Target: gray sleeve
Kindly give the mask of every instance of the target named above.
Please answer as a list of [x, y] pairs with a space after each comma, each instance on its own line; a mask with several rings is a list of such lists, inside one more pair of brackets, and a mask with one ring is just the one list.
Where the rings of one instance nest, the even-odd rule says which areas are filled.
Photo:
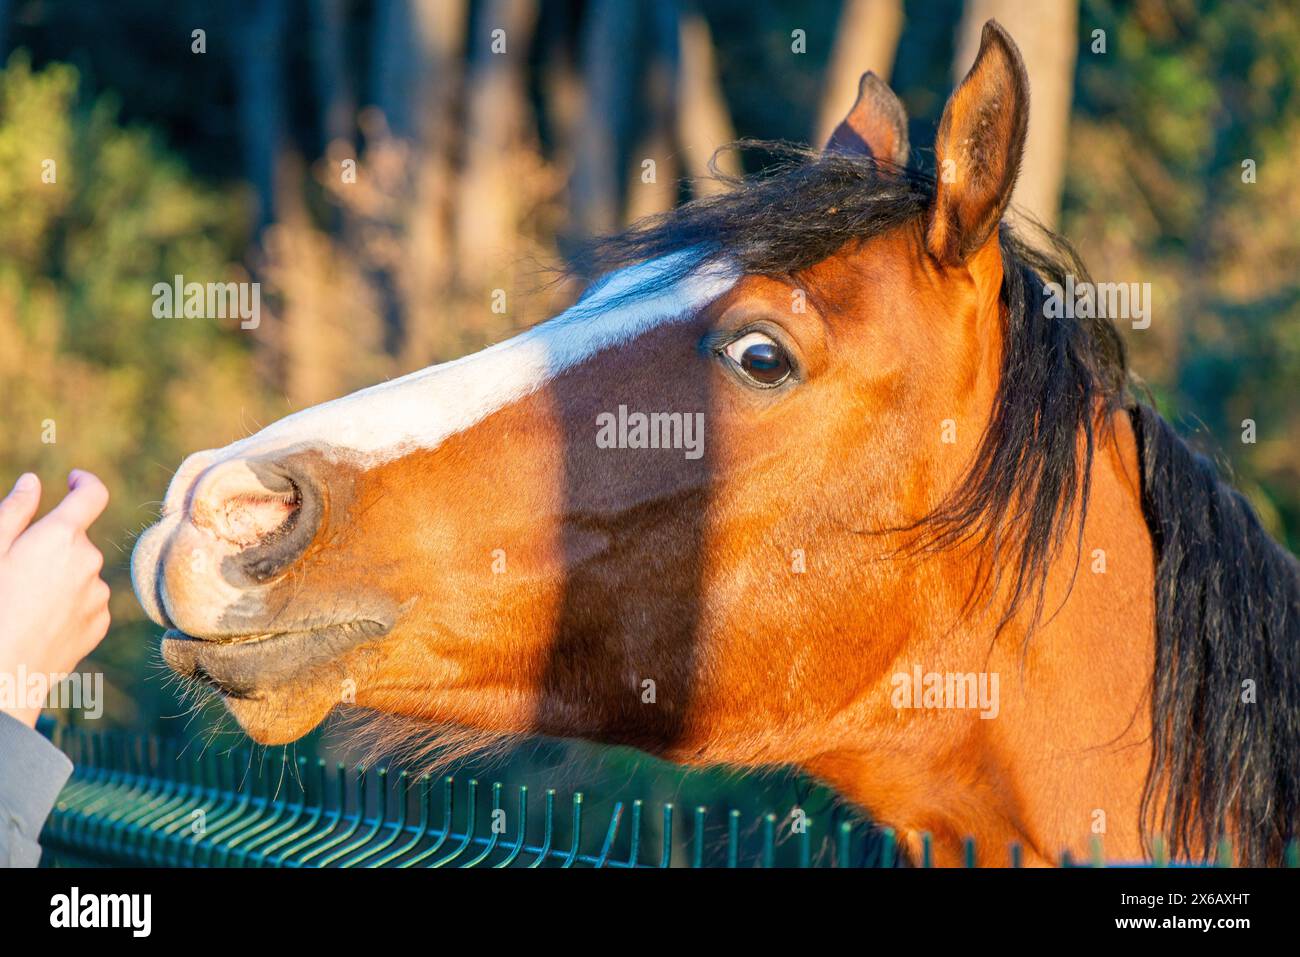
[[41, 853], [38, 841], [44, 822], [72, 771], [72, 763], [63, 753], [39, 733], [8, 714], [0, 711], [0, 867], [36, 867]]

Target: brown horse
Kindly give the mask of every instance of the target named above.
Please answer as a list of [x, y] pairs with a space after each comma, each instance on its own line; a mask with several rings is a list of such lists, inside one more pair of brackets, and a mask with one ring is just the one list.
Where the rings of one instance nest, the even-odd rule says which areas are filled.
[[337, 707], [418, 721], [433, 745], [537, 734], [631, 745], [685, 764], [794, 765], [828, 782], [914, 846], [921, 832], [934, 834], [936, 862], [957, 863], [962, 837], [975, 837], [984, 864], [1004, 863], [1011, 842], [1034, 864], [1088, 851], [1099, 835], [1109, 858], [1139, 859], [1159, 836], [1175, 857], [1203, 860], [1226, 834], [1239, 861], [1277, 863], [1300, 808], [1300, 595], [1296, 562], [1262, 533], [1251, 511], [1130, 389], [1122, 344], [1109, 320], [1060, 316], [1047, 306], [1049, 285], [1087, 277], [1061, 240], [1030, 247], [1001, 224], [1024, 148], [1029, 89], [1017, 48], [990, 22], [974, 67], [947, 104], [937, 135], [935, 178], [907, 169], [906, 118], [896, 97], [871, 74], [828, 147], [593, 246], [588, 265], [604, 276], [569, 312], [488, 350], [296, 414], [226, 448], [190, 456], [171, 482], [160, 520], [135, 547], [133, 581], [172, 669], [215, 689], [250, 736], [263, 743], [291, 742]]

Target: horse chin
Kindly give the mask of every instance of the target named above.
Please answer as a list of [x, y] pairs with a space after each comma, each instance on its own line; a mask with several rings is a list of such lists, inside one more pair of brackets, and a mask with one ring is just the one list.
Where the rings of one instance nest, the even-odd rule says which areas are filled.
[[254, 698], [249, 697], [239, 698], [222, 695], [226, 707], [245, 733], [261, 745], [281, 745], [290, 743], [302, 737], [319, 725], [338, 702], [337, 696], [322, 689], [286, 687], [269, 690]]

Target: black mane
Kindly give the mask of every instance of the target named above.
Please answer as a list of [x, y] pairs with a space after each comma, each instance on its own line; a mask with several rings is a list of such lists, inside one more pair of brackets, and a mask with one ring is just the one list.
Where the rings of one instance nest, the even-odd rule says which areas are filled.
[[[1043, 307], [1045, 283], [1088, 282], [1088, 273], [1069, 243], [1046, 231], [1031, 244], [1003, 226], [1000, 237], [1004, 265], [1005, 347], [995, 409], [968, 476], [938, 509], [918, 522], [927, 550], [975, 543], [989, 556], [984, 583], [995, 594], [1006, 584], [1010, 596], [1001, 625], [1028, 603], [1033, 624], [1042, 616], [1046, 570], [1074, 532], [1080, 541], [1089, 501], [1089, 474], [1099, 431], [1116, 411], [1128, 410], [1138, 438], [1143, 476], [1143, 504], [1156, 555], [1156, 648], [1152, 686], [1153, 754], [1142, 805], [1142, 824], [1176, 859], [1207, 860], [1225, 837], [1242, 864], [1279, 864], [1300, 814], [1300, 565], [1264, 533], [1247, 501], [1220, 481], [1212, 463], [1192, 452], [1154, 410], [1133, 396], [1122, 339], [1108, 318], [1048, 318]], [[914, 170], [883, 169], [868, 159], [745, 140], [736, 146], [763, 149], [781, 160], [761, 176], [726, 180], [727, 192], [697, 200], [584, 247], [575, 257], [574, 272], [589, 277], [690, 247], [707, 259], [731, 259], [746, 272], [791, 278], [846, 246], [921, 220], [933, 196], [934, 179]], [[1245, 681], [1254, 682], [1255, 703], [1242, 702]], [[682, 260], [681, 274], [699, 263]]]

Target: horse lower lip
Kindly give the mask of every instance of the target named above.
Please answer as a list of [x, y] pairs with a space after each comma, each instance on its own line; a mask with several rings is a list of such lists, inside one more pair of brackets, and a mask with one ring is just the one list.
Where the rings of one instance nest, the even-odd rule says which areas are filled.
[[163, 634], [161, 645], [164, 661], [178, 674], [204, 682], [225, 695], [233, 697], [251, 697], [256, 687], [258, 673], [265, 671], [255, 659], [264, 657], [264, 653], [275, 643], [276, 636], [225, 637], [214, 639], [203, 639], [172, 629]]
[[233, 646], [260, 644], [274, 639], [285, 633], [261, 633], [244, 635], [216, 636], [205, 638], [188, 634], [177, 629], [168, 629], [163, 636], [163, 640], [193, 641], [228, 647]]
[[168, 666], [179, 674], [205, 681], [225, 694], [236, 697], [253, 697], [257, 691], [308, 676], [312, 671], [336, 662], [339, 656], [357, 645], [382, 638], [389, 630], [389, 623], [372, 620], [359, 620], [310, 629], [213, 640], [200, 639], [175, 630], [165, 632], [161, 644], [162, 655]]

